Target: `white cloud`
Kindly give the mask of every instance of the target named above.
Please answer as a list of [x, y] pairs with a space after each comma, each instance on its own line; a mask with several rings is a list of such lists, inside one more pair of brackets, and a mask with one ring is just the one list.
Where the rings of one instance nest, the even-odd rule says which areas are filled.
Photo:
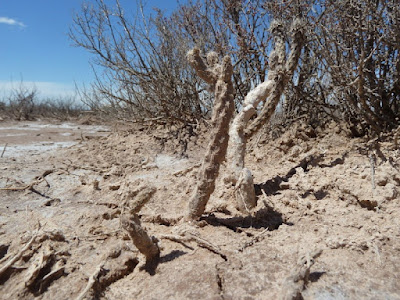
[[[37, 90], [37, 94], [39, 99], [54, 99], [74, 97], [75, 95], [75, 89], [74, 85], [70, 85], [62, 83], [52, 82], [43, 82], [23, 81], [22, 86], [30, 90], [34, 88]], [[6, 97], [10, 95], [12, 91], [18, 90], [22, 84], [20, 82], [12, 81], [0, 81], [0, 102], [2, 97]]]
[[0, 23], [5, 24], [16, 26], [25, 27], [27, 26], [23, 23], [11, 18], [5, 17], [0, 17]]

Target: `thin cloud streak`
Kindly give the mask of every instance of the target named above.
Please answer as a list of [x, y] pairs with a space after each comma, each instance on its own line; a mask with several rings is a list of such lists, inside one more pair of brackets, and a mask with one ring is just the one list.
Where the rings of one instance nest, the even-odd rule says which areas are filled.
[[25, 27], [27, 26], [23, 23], [11, 18], [5, 17], [0, 17], [0, 22], [1, 24], [5, 24], [15, 26]]

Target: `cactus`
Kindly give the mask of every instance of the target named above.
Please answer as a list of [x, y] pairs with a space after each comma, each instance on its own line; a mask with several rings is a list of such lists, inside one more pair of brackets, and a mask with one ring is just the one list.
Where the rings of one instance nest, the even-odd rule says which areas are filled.
[[[245, 98], [241, 112], [236, 116], [229, 131], [229, 143], [227, 156], [229, 172], [225, 179], [235, 185], [236, 197], [239, 207], [243, 209], [244, 207], [248, 210], [256, 206], [256, 202], [253, 181], [250, 171], [245, 168], [244, 161], [247, 139], [259, 129], [264, 124], [268, 121], [274, 112], [285, 87], [293, 75], [294, 71], [297, 67], [303, 43], [303, 39], [302, 24], [300, 20], [295, 20], [291, 27], [292, 38], [291, 51], [285, 64], [285, 52], [284, 29], [282, 23], [277, 21], [272, 22], [270, 28], [275, 40], [275, 47], [269, 56], [270, 67], [267, 79], [249, 92]], [[249, 121], [256, 113], [257, 106], [263, 101], [266, 101], [259, 115], [247, 129], [246, 128]]]
[[138, 215], [137, 215], [142, 207], [149, 201], [156, 190], [154, 187], [142, 186], [132, 192], [128, 185], [124, 196], [125, 200], [125, 205], [130, 209], [125, 209], [121, 214], [120, 219], [122, 228], [127, 231], [133, 243], [137, 248], [146, 258], [146, 267], [155, 267], [158, 262], [160, 255], [160, 251], [157, 243], [157, 239], [149, 236], [142, 226]]
[[230, 57], [225, 56], [220, 64], [218, 61], [218, 55], [214, 52], [208, 53], [206, 62], [201, 58], [199, 49], [196, 48], [188, 52], [188, 61], [195, 70], [198, 76], [208, 83], [214, 91], [215, 98], [211, 122], [212, 126], [212, 130], [207, 150], [198, 174], [198, 182], [194, 192], [189, 202], [189, 207], [187, 215], [187, 220], [194, 220], [199, 218], [203, 213], [209, 199], [215, 188], [215, 182], [219, 172], [220, 165], [225, 159], [228, 142], [228, 130], [230, 121], [234, 111], [232, 75], [233, 71]]

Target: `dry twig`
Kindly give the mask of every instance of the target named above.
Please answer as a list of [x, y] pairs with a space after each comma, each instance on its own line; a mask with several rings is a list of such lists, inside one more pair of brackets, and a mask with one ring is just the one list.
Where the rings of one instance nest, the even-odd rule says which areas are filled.
[[198, 168], [202, 165], [199, 163], [182, 170], [178, 171], [172, 174], [173, 176], [180, 177], [184, 175], [185, 175], [190, 172], [194, 169]]
[[222, 252], [220, 248], [216, 246], [204, 239], [190, 233], [184, 232], [183, 236], [175, 235], [163, 235], [159, 237], [162, 239], [167, 239], [181, 244], [190, 249], [191, 249], [191, 247], [186, 245], [186, 242], [192, 242], [192, 241], [197, 243], [199, 247], [204, 248], [222, 257], [226, 262], [227, 258], [227, 255]]
[[0, 158], [2, 158], [8, 145], [8, 143], [6, 143], [4, 147], [1, 155]]
[[49, 184], [46, 180], [45, 177], [50, 174], [54, 172], [56, 170], [50, 169], [45, 171], [40, 176], [36, 176], [34, 181], [33, 181], [29, 184], [25, 186], [19, 187], [10, 187], [0, 188], [0, 190], [7, 191], [18, 191], [29, 190], [36, 193], [41, 194], [41, 193], [37, 191], [34, 187], [34, 186], [39, 184], [44, 181], [46, 181], [47, 185], [49, 186]]
[[262, 240], [263, 235], [267, 232], [268, 232], [269, 228], [266, 228], [260, 233], [252, 238], [251, 241], [245, 243], [238, 251], [241, 252], [248, 247], [249, 247]]
[[302, 294], [301, 294], [304, 289], [309, 281], [310, 269], [313, 265], [315, 263], [315, 259], [319, 257], [322, 253], [322, 250], [316, 250], [316, 251], [309, 253], [305, 256], [299, 259], [296, 267], [293, 272], [285, 281], [282, 288], [283, 300], [294, 300], [303, 299]]
[[104, 272], [104, 262], [98, 266], [94, 272], [89, 278], [88, 282], [85, 288], [81, 293], [76, 299], [77, 300], [82, 300], [86, 299], [86, 295], [92, 290], [94, 286], [98, 281], [99, 276]]
[[374, 154], [370, 154], [369, 157], [370, 162], [371, 166], [371, 178], [372, 188], [374, 191], [376, 187], [375, 182], [375, 161], [376, 159]]

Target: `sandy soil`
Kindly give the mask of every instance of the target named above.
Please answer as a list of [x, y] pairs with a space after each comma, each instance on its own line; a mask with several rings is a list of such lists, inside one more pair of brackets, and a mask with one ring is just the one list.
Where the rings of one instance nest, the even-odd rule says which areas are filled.
[[[125, 131], [100, 127], [87, 127], [80, 125], [51, 125], [30, 123], [0, 124], [0, 152], [8, 144], [0, 163], [0, 299], [77, 299], [90, 281], [95, 283], [84, 297], [104, 299], [297, 299], [396, 299], [400, 298], [400, 150], [395, 148], [391, 134], [371, 141], [349, 138], [346, 129], [333, 124], [321, 131], [302, 125], [294, 126], [278, 137], [275, 132], [263, 131], [248, 144], [247, 166], [253, 171], [259, 202], [255, 210], [244, 215], [235, 208], [233, 188], [219, 181], [201, 222], [192, 225], [181, 219], [187, 208], [187, 203], [196, 183], [196, 174], [207, 140], [206, 129], [199, 136], [172, 138], [167, 128], [136, 127]], [[144, 258], [133, 245], [119, 221], [124, 199], [142, 186], [156, 187], [156, 192], [140, 212], [142, 226], [160, 241], [161, 257], [154, 271], [143, 269]]]

